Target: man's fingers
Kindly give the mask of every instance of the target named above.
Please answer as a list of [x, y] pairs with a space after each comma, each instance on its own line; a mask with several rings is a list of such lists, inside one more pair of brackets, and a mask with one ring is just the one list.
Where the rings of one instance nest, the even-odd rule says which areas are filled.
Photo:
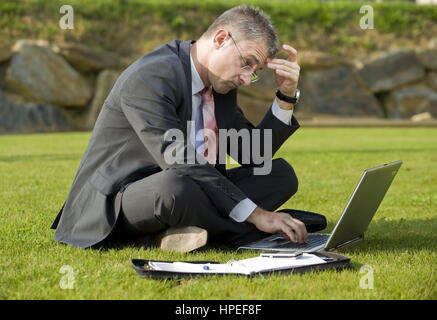
[[294, 70], [289, 71], [289, 70], [280, 69], [276, 69], [275, 71], [277, 74], [282, 76], [286, 78], [294, 79], [298, 79], [299, 75], [299, 72]]
[[294, 232], [288, 233], [281, 231], [279, 231], [279, 235], [280, 233], [284, 238], [285, 239], [289, 240], [295, 243], [297, 242], [297, 238]]
[[295, 62], [287, 61], [289, 60], [277, 59], [272, 59], [271, 61], [267, 63], [267, 67], [273, 69], [273, 68], [277, 68], [280, 66], [285, 66], [289, 68], [294, 69], [300, 70], [300, 66]]
[[285, 44], [282, 46], [283, 50], [287, 51], [289, 54], [288, 58], [286, 59], [293, 62], [297, 62], [297, 50], [292, 47], [288, 45]]
[[290, 63], [289, 61], [283, 60], [281, 61], [277, 61], [277, 63], [268, 63], [267, 67], [271, 69], [279, 69], [291, 71], [295, 71], [299, 72], [300, 70], [300, 66], [295, 63]]
[[270, 63], [269, 62], [268, 67], [274, 70], [276, 74], [285, 78], [296, 79], [298, 79], [300, 74], [300, 67], [295, 63], [291, 63], [288, 61], [284, 60], [282, 60], [288, 64], [276, 64]]
[[296, 242], [303, 243], [307, 242], [307, 233], [304, 223], [299, 220], [291, 218], [287, 213], [286, 216], [283, 217], [281, 226], [279, 232], [280, 233], [288, 239], [296, 243]]
[[287, 223], [290, 227], [292, 230], [292, 232], [296, 234], [296, 242], [304, 243], [307, 242], [307, 233], [305, 225], [299, 220], [291, 218], [291, 221], [287, 221]]
[[297, 219], [294, 219], [295, 223], [298, 225], [298, 229], [300, 232], [300, 238], [303, 242], [307, 242], [308, 240], [308, 235], [305, 224], [301, 221]]
[[295, 233], [293, 229], [288, 227], [284, 228], [284, 231], [280, 232], [284, 237], [285, 238], [295, 243], [299, 242], [299, 238], [297, 234], [298, 233]]
[[285, 60], [275, 59], [271, 60], [273, 61], [267, 64], [267, 67], [275, 71], [276, 74], [283, 77], [293, 79], [298, 79], [300, 74], [300, 66], [296, 63]]

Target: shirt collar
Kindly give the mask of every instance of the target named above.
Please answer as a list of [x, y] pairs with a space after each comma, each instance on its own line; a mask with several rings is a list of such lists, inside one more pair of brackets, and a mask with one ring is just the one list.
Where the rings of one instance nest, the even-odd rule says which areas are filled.
[[196, 69], [190, 52], [191, 67], [192, 83], [192, 95], [199, 93], [199, 92], [205, 88], [205, 86], [202, 81], [197, 70]]

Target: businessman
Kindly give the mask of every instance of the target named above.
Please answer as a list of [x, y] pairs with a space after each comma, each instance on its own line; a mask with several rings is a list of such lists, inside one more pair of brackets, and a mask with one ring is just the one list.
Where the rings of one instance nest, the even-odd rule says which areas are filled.
[[[261, 141], [260, 146], [273, 155], [300, 125], [293, 115], [293, 108], [298, 99], [299, 68], [296, 49], [284, 44], [281, 49], [287, 53], [288, 59], [276, 59], [275, 55], [280, 50], [277, 35], [269, 17], [258, 8], [243, 5], [231, 9], [220, 15], [197, 41], [172, 41], [157, 48], [135, 62], [122, 73], [104, 103], [66, 200], [52, 226], [56, 230], [54, 240], [82, 248], [91, 247], [110, 237], [129, 239], [152, 236], [159, 240], [170, 230], [179, 237], [168, 249], [189, 251], [205, 244], [205, 239], [191, 246], [186, 229], [205, 231], [209, 240], [218, 241], [234, 246], [258, 239], [268, 233], [280, 233], [293, 242], [306, 242], [307, 233], [304, 223], [285, 213], [275, 211], [297, 191], [298, 181], [293, 168], [283, 159], [272, 159], [268, 174], [253, 174], [260, 164], [252, 157], [253, 151], [241, 140], [238, 144], [237, 157], [242, 166], [227, 171], [223, 162], [223, 144], [218, 133], [222, 130], [245, 131], [253, 141]], [[257, 81], [256, 71], [264, 66], [272, 70], [278, 87], [276, 97], [260, 124], [254, 127], [246, 118], [237, 104], [237, 87]], [[178, 151], [178, 161], [171, 160], [169, 149]], [[170, 134], [175, 132], [182, 134], [179, 138]]]

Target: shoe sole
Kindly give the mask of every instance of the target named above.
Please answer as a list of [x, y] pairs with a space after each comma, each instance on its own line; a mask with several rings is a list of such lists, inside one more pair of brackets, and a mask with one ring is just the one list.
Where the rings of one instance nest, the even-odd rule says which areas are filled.
[[208, 236], [207, 230], [198, 227], [192, 226], [187, 226], [189, 227], [174, 228], [170, 228], [158, 236], [155, 243], [161, 250], [181, 252], [184, 253], [192, 251], [206, 245]]

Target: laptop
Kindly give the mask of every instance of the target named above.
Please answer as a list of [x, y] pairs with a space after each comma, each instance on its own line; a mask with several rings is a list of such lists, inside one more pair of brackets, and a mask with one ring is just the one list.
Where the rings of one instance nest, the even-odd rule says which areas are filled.
[[353, 192], [331, 234], [321, 233], [308, 233], [308, 243], [304, 244], [294, 243], [286, 239], [279, 234], [275, 234], [266, 238], [239, 247], [238, 250], [258, 250], [267, 251], [270, 253], [288, 253], [296, 255], [305, 252], [328, 251], [340, 250], [351, 247], [363, 241], [365, 232], [391, 184], [403, 161], [399, 160], [393, 162], [369, 169], [365, 170]]

